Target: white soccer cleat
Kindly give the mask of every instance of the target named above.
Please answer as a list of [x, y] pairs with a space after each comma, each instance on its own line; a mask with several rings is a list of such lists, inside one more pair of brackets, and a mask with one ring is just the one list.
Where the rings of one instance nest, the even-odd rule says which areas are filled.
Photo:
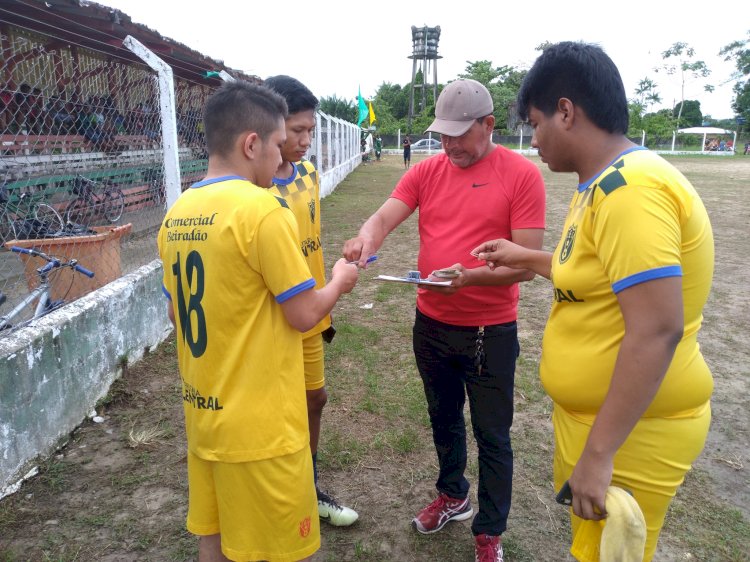
[[338, 504], [334, 499], [327, 494], [318, 490], [317, 492], [319, 516], [321, 520], [326, 521], [332, 525], [344, 527], [352, 525], [358, 518], [358, 513], [352, 509]]

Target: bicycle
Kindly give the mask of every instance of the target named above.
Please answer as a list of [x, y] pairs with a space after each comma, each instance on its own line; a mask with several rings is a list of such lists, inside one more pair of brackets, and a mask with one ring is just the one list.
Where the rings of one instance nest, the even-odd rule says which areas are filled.
[[[65, 268], [69, 268], [92, 279], [95, 273], [78, 264], [77, 260], [73, 259], [63, 261], [58, 258], [49, 256], [37, 250], [12, 246], [10, 251], [39, 257], [49, 262], [36, 270], [40, 283], [8, 313], [0, 317], [0, 331], [23, 325], [50, 312], [59, 308], [65, 303], [64, 299], [51, 300], [51, 292], [50, 275], [55, 271]], [[36, 301], [32, 317], [14, 325], [13, 322], [22, 314], [25, 309]], [[7, 301], [7, 296], [0, 291], [0, 305]]]
[[9, 191], [7, 184], [3, 183], [0, 187], [0, 245], [4, 245], [8, 240], [14, 240], [54, 236], [64, 230], [64, 222], [57, 210], [49, 204], [42, 202], [43, 195], [36, 195], [26, 191], [15, 197]]
[[156, 206], [163, 207], [166, 211], [166, 192], [164, 172], [161, 168], [148, 168], [143, 173], [143, 180], [148, 183], [149, 198], [153, 201]]
[[[125, 202], [125, 197], [121, 188], [109, 182], [99, 182], [76, 174], [69, 191], [77, 197], [68, 204], [65, 215], [66, 222], [88, 226], [92, 223], [94, 219], [102, 216], [111, 223], [118, 221], [122, 216]], [[100, 190], [100, 185], [105, 185], [104, 189]]]

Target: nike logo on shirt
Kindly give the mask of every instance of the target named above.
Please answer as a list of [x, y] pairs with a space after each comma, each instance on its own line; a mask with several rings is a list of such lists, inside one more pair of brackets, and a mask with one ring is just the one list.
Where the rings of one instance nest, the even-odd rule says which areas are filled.
[[472, 183], [472, 188], [476, 188], [488, 185], [489, 182], [485, 182], [487, 183], [482, 183], [480, 184], [476, 183]]

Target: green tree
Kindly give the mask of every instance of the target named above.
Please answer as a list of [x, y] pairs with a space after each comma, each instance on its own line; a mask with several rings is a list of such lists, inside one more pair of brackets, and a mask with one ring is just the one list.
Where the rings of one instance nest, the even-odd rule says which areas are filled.
[[384, 82], [379, 87], [373, 99], [373, 107], [377, 117], [376, 124], [379, 132], [383, 134], [395, 134], [399, 129], [404, 133], [412, 134], [416, 133], [420, 134], [434, 120], [434, 103], [431, 88], [427, 95], [427, 106], [425, 111], [420, 114], [418, 105], [421, 100], [421, 94], [415, 90], [415, 113], [411, 127], [408, 126], [408, 119], [411, 82], [403, 86]]
[[[684, 102], [675, 106], [673, 110], [673, 115], [677, 122], [677, 127], [688, 127], [701, 126], [703, 122], [703, 116], [700, 107], [700, 102], [696, 100], [684, 100]], [[680, 116], [680, 110], [683, 110]]]
[[656, 83], [648, 77], [644, 77], [639, 82], [634, 92], [635, 97], [628, 102], [629, 116], [629, 123], [628, 136], [635, 137], [641, 135], [644, 128], [643, 118], [649, 106], [653, 104], [661, 103], [661, 97], [657, 89]]
[[736, 82], [733, 88], [735, 95], [732, 106], [737, 115], [745, 118], [746, 122], [750, 123], [750, 29], [745, 39], [738, 40], [728, 44], [721, 49], [719, 54], [723, 56], [725, 61], [734, 61], [736, 66], [736, 70], [732, 78]]
[[526, 71], [519, 70], [512, 66], [503, 65], [495, 68], [489, 60], [468, 62], [464, 73], [459, 74], [459, 78], [476, 80], [486, 86], [493, 99], [496, 128], [505, 132], [509, 131], [509, 123], [513, 120], [510, 112], [515, 106], [515, 101]]
[[[422, 74], [420, 70], [415, 77], [414, 83], [418, 86], [415, 92], [415, 114], [410, 128], [408, 122], [409, 106], [412, 84], [401, 85], [384, 82], [379, 86], [373, 99], [373, 107], [377, 117], [376, 125], [381, 134], [393, 134], [400, 130], [405, 133], [421, 135], [434, 119], [434, 102], [431, 85], [427, 84], [426, 107], [420, 113], [418, 104], [421, 99], [419, 88], [422, 84]], [[494, 67], [491, 61], [483, 60], [481, 61], [467, 61], [466, 71], [460, 74], [458, 78], [469, 78], [474, 79], [485, 85], [491, 93], [495, 107], [496, 129], [507, 131], [511, 119], [510, 113], [515, 107], [515, 101], [526, 71], [519, 70], [511, 66]], [[438, 83], [438, 96], [444, 86]]]
[[[677, 78], [679, 82], [681, 95], [677, 119], [679, 123], [682, 113], [685, 100], [685, 89], [688, 82], [694, 80], [704, 80], [710, 75], [711, 71], [703, 60], [695, 60], [695, 50], [686, 43], [682, 42], [676, 42], [668, 49], [662, 53], [662, 58], [664, 62], [661, 66], [654, 69], [655, 72], [664, 72], [669, 76], [673, 76]], [[704, 84], [704, 90], [711, 93], [715, 88], [709, 84]]]
[[372, 102], [373, 107], [376, 117], [375, 125], [380, 133], [385, 134], [393, 134], [399, 129], [400, 121], [393, 116], [393, 111], [388, 102], [378, 98], [377, 93]]
[[379, 121], [381, 112], [388, 111], [395, 121], [408, 118], [410, 92], [407, 86], [402, 88], [400, 85], [383, 82], [376, 92], [375, 98], [378, 108], [376, 112]]
[[642, 127], [646, 132], [649, 142], [649, 146], [663, 142], [666, 139], [671, 139], [673, 132], [676, 128], [677, 124], [675, 117], [672, 115], [672, 111], [668, 109], [664, 109], [654, 113], [646, 114], [643, 118]]
[[554, 43], [552, 43], [547, 40], [546, 40], [536, 46], [535, 49], [536, 50], [541, 52], [545, 51], [548, 47], [552, 46]]
[[493, 67], [491, 61], [485, 60], [472, 62], [466, 61], [467, 65], [464, 73], [459, 73], [458, 78], [463, 79], [473, 79], [487, 86], [504, 75], [509, 67]]
[[644, 129], [643, 120], [643, 116], [645, 112], [643, 107], [638, 101], [631, 101], [628, 103], [629, 117], [629, 127], [627, 135], [630, 137], [640, 137]]
[[[328, 97], [321, 97], [319, 107], [320, 111], [329, 115], [335, 117], [354, 123], [357, 123], [358, 114], [358, 110], [353, 101], [339, 98], [335, 95]], [[380, 117], [377, 113], [378, 120]]]
[[736, 113], [745, 119], [746, 127], [748, 127], [750, 123], [750, 81], [746, 81], [743, 85], [736, 84], [734, 88], [735, 94], [735, 99], [732, 106]]
[[657, 85], [654, 81], [647, 77], [640, 80], [636, 88], [635, 93], [636, 97], [635, 101], [643, 108], [644, 112], [651, 105], [661, 103], [662, 99], [657, 89]]

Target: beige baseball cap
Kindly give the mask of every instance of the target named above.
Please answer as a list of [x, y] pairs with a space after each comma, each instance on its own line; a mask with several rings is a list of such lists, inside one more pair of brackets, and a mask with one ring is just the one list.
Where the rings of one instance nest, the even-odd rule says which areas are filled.
[[433, 122], [424, 132], [430, 131], [453, 137], [461, 136], [468, 131], [475, 119], [492, 114], [494, 107], [491, 95], [485, 86], [477, 81], [469, 79], [462, 79], [450, 83], [444, 88], [439, 96], [435, 109], [436, 118]]

